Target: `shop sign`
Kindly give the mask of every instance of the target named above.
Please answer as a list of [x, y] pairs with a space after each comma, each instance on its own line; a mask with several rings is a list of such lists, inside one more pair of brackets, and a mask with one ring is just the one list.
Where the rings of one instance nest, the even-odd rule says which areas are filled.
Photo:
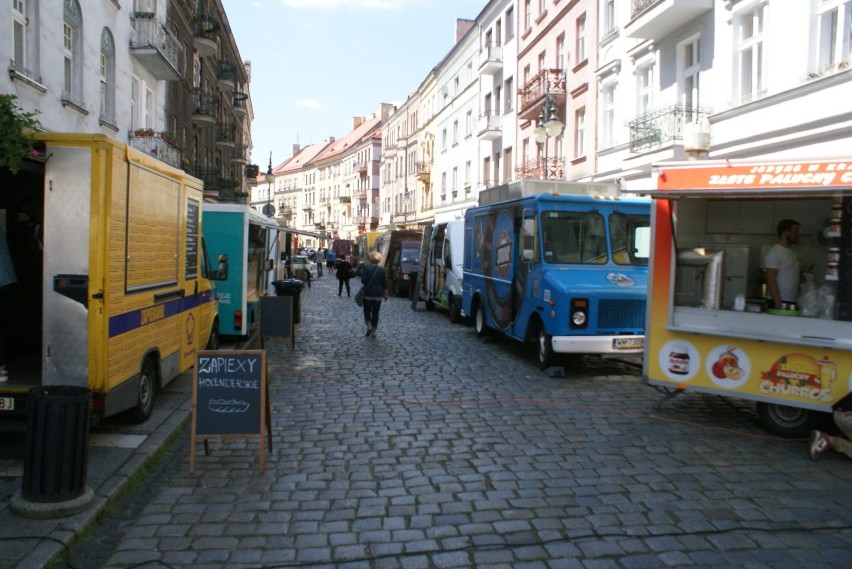
[[846, 160], [764, 163], [718, 163], [711, 166], [687, 167], [659, 165], [657, 180], [657, 188], [662, 191], [685, 190], [708, 190], [751, 189], [756, 190], [779, 189], [802, 189], [806, 188], [819, 189], [852, 187], [852, 159]]

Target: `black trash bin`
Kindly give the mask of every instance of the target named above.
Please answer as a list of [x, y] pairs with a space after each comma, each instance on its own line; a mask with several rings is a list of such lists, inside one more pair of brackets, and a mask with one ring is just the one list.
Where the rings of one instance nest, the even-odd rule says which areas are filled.
[[293, 298], [293, 320], [294, 324], [299, 324], [301, 319], [300, 315], [301, 311], [300, 306], [300, 295], [304, 287], [304, 283], [301, 279], [290, 278], [272, 282], [277, 296], [288, 296]]
[[88, 456], [89, 417], [91, 390], [83, 387], [57, 385], [33, 388], [29, 393], [27, 403], [26, 455], [24, 460], [22, 498], [31, 502], [60, 502], [77, 498], [84, 494], [86, 485]]

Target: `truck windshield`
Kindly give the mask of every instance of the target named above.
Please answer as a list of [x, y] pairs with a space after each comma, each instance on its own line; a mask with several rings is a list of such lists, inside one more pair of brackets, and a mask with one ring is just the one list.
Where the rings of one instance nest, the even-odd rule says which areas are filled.
[[419, 264], [419, 255], [420, 251], [419, 248], [402, 248], [401, 259], [401, 263], [406, 263]]
[[610, 215], [609, 220], [611, 247], [613, 259], [616, 264], [623, 265], [647, 265], [650, 251], [650, 217], [646, 215], [630, 215], [617, 212]]
[[598, 212], [546, 211], [541, 214], [542, 224], [542, 249], [544, 261], [548, 263], [585, 264], [605, 264], [608, 259], [604, 217]]

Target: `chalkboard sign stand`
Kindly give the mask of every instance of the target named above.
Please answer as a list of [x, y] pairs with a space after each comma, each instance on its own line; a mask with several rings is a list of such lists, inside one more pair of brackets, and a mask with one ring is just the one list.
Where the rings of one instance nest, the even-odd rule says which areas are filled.
[[260, 301], [260, 329], [261, 347], [264, 347], [264, 337], [289, 337], [291, 350], [295, 348], [295, 328], [294, 324], [295, 316], [294, 311], [295, 303], [293, 297], [281, 296], [261, 296]]
[[246, 350], [226, 351], [198, 351], [193, 378], [191, 439], [190, 450], [190, 474], [194, 474], [197, 439], [203, 438], [205, 454], [209, 454], [208, 439], [224, 439], [257, 438], [259, 442], [259, 467], [262, 474], [265, 469], [265, 435], [271, 452], [271, 419], [265, 350]]

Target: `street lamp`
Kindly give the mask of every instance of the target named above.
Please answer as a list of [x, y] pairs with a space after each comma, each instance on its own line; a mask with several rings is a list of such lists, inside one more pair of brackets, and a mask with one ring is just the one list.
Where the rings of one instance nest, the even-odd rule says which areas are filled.
[[268, 169], [265, 175], [265, 179], [268, 184], [268, 193], [267, 204], [264, 205], [261, 212], [268, 217], [273, 217], [275, 214], [275, 206], [271, 203], [272, 189], [275, 179], [275, 177], [272, 172], [272, 164], [271, 160], [272, 156], [272, 152], [270, 150], [270, 155]]
[[534, 131], [534, 137], [537, 143], [543, 144], [544, 179], [548, 179], [548, 139], [552, 137], [557, 137], [562, 133], [564, 125], [558, 118], [558, 112], [554, 100], [548, 91], [545, 92], [545, 98], [538, 117], [537, 125]]

